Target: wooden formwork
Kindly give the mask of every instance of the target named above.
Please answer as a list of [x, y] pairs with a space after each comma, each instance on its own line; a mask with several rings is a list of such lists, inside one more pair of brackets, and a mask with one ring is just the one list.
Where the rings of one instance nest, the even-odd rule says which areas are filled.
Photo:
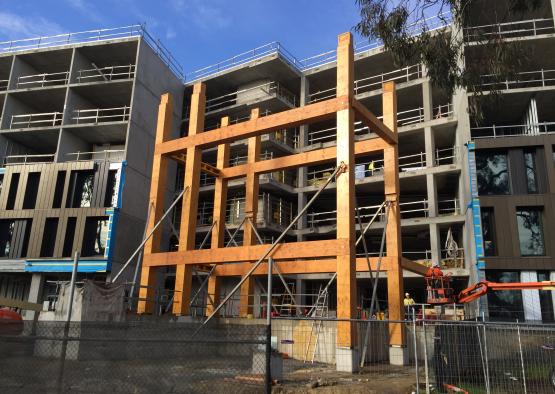
[[[160, 234], [156, 235], [146, 244], [141, 279], [141, 292], [138, 313], [149, 313], [153, 308], [148, 299], [156, 268], [162, 266], [176, 266], [176, 274], [173, 313], [177, 315], [189, 315], [192, 270], [194, 266], [217, 265], [208, 283], [209, 293], [217, 295], [222, 276], [243, 276], [267, 249], [269, 245], [256, 245], [252, 226], [255, 220], [245, 222], [243, 246], [223, 247], [228, 180], [246, 176], [246, 215], [255, 219], [258, 201], [258, 178], [262, 174], [280, 170], [336, 161], [337, 166], [343, 165], [345, 170], [336, 176], [337, 210], [337, 239], [279, 244], [271, 255], [282, 274], [337, 272], [337, 318], [342, 319], [356, 318], [356, 272], [367, 271], [366, 259], [357, 259], [355, 247], [355, 156], [383, 150], [385, 198], [390, 204], [386, 232], [386, 255], [382, 261], [381, 270], [387, 271], [389, 315], [390, 320], [400, 320], [404, 318], [402, 269], [422, 274], [426, 268], [402, 258], [400, 234], [397, 115], [395, 82], [386, 82], [383, 86], [383, 122], [358, 102], [353, 93], [354, 73], [353, 39], [349, 32], [338, 36], [337, 61], [337, 93], [335, 98], [278, 113], [260, 117], [258, 109], [252, 109], [250, 120], [230, 125], [228, 117], [222, 118], [220, 128], [204, 132], [205, 86], [201, 83], [194, 84], [188, 136], [172, 140], [168, 139], [172, 107], [169, 94], [163, 95], [160, 106], [150, 193], [150, 202], [155, 206], [149, 222], [149, 232], [163, 214], [164, 193], [166, 189], [168, 160], [182, 160], [185, 164], [184, 187], [188, 189], [183, 198], [179, 248], [174, 252], [160, 252]], [[259, 162], [260, 136], [269, 132], [335, 118], [337, 123], [337, 146], [293, 154]], [[214, 224], [210, 249], [195, 250], [195, 236], [200, 172], [205, 171], [216, 176], [213, 214]], [[248, 137], [248, 160], [246, 164], [229, 167], [229, 143]], [[352, 347], [356, 338], [354, 324], [347, 321], [337, 324], [337, 347]], [[354, 120], [361, 120], [378, 137], [354, 142]], [[241, 288], [241, 316], [251, 313], [247, 301], [253, 292], [253, 280], [246, 280]], [[403, 346], [406, 341], [400, 324], [390, 324], [390, 344]], [[217, 146], [217, 167], [208, 166], [201, 162], [202, 149]], [[267, 274], [267, 264], [262, 264], [252, 275]], [[371, 259], [372, 269], [376, 269], [376, 259]], [[214, 304], [207, 305], [208, 314], [213, 310]], [[219, 301], [217, 296], [213, 300], [216, 305]]]

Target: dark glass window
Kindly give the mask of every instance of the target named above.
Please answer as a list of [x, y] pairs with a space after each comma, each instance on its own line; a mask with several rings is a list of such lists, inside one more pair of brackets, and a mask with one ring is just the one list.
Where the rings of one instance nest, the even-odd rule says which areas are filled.
[[3, 184], [4, 174], [0, 174], [0, 192], [1, 194]]
[[[539, 290], [540, 306], [541, 307], [542, 319], [543, 322], [555, 322], [555, 315], [553, 307], [552, 290]], [[538, 271], [537, 274], [538, 281], [550, 281], [550, 271]]]
[[535, 152], [529, 151], [524, 153], [524, 160], [526, 172], [527, 186], [527, 190], [529, 194], [538, 193], [537, 171], [536, 166], [535, 156]]
[[518, 207], [516, 212], [517, 216], [518, 232], [521, 256], [541, 256], [545, 255], [545, 247], [542, 222], [542, 212], [540, 208], [534, 207]]
[[491, 207], [482, 207], [481, 210], [482, 232], [484, 246], [484, 250], [485, 256], [496, 256], [495, 226], [494, 215], [494, 209]]
[[[510, 291], [499, 291], [489, 292], [487, 295], [489, 315], [491, 319], [500, 320], [518, 320], [522, 321], [525, 319], [523, 303], [522, 290], [512, 290]], [[486, 278], [488, 281], [505, 283], [512, 282], [520, 282], [520, 271], [509, 271], [487, 270], [486, 273]]]
[[12, 239], [14, 228], [15, 222], [12, 220], [0, 220], [0, 257], [9, 257], [10, 252], [12, 243]]
[[508, 158], [506, 153], [493, 152], [487, 151], [476, 152], [476, 160], [478, 188], [479, 194], [484, 195], [497, 195], [510, 194], [510, 185], [508, 165]]
[[107, 183], [105, 196], [104, 203], [104, 207], [112, 207], [116, 206], [117, 201], [114, 201], [116, 192], [117, 174], [117, 170], [110, 170], [108, 173]]
[[82, 256], [87, 257], [100, 256], [104, 256], [108, 232], [108, 217], [88, 217], [86, 220], [82, 248]]
[[47, 218], [45, 222], [42, 242], [40, 256], [43, 257], [53, 257], [58, 225], [59, 219], [57, 218]]
[[11, 178], [6, 207], [7, 210], [12, 210], [14, 209], [17, 193], [20, 176], [20, 174], [18, 173], [14, 173]]
[[61, 208], [65, 182], [66, 176], [66, 171], [59, 171], [57, 175], [57, 176], [54, 195], [52, 208]]
[[71, 208], [86, 207], [90, 207], [92, 203], [94, 179], [94, 170], [87, 170], [85, 171], [72, 171], [71, 175], [69, 191], [69, 196], [67, 200], [66, 207]]
[[23, 203], [23, 209], [33, 209], [35, 208], [38, 192], [40, 181], [40, 172], [33, 172], [28, 174]]
[[72, 257], [73, 251], [73, 244], [75, 235], [76, 223], [76, 217], [69, 217], [67, 221], [65, 237], [64, 238], [64, 243], [63, 248], [62, 257]]

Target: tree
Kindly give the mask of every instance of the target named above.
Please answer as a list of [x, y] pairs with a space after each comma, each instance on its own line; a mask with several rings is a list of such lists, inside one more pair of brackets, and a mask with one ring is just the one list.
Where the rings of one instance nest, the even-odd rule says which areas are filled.
[[[476, 11], [481, 9], [484, 14], [493, 2], [477, 0], [356, 0], [360, 12], [361, 20], [353, 29], [363, 37], [381, 40], [386, 50], [390, 51], [397, 66], [409, 65], [421, 62], [426, 66], [428, 76], [434, 85], [444, 90], [450, 97], [456, 89], [462, 88], [475, 95], [484, 97], [483, 102], [498, 99], [501, 94], [501, 82], [512, 78], [522, 68], [526, 58], [522, 45], [517, 42], [508, 43], [503, 35], [490, 31], [486, 34], [480, 34], [480, 30], [474, 30], [471, 37], [462, 33], [464, 27], [475, 26], [472, 22], [476, 17]], [[525, 13], [538, 9], [542, 0], [506, 0], [506, 6], [501, 8], [497, 7], [495, 16], [496, 24], [521, 18]], [[468, 40], [479, 43], [485, 49], [473, 51], [472, 62], [464, 61], [464, 52], [465, 44]], [[426, 19], [435, 14], [445, 25], [451, 22], [451, 28], [438, 30]], [[477, 100], [471, 100], [470, 111], [474, 118], [480, 119], [482, 113]], [[487, 85], [482, 76], [488, 74]]]

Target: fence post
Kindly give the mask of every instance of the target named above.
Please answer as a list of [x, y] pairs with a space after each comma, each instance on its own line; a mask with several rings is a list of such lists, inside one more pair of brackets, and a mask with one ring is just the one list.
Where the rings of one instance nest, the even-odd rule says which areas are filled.
[[423, 330], [424, 342], [424, 360], [425, 374], [426, 394], [430, 394], [429, 372], [428, 365], [427, 343], [427, 338], [425, 320], [425, 313], [423, 313], [422, 326]]
[[268, 268], [267, 291], [267, 300], [266, 323], [266, 362], [265, 385], [266, 393], [271, 394], [272, 383], [271, 370], [271, 321], [272, 299], [272, 275], [273, 259], [271, 256], [268, 260]]
[[486, 381], [486, 392], [489, 394], [491, 391], [490, 384], [489, 367], [488, 352], [487, 341], [486, 332], [485, 315], [483, 311], [482, 314], [483, 333], [484, 339], [484, 354]]
[[520, 357], [522, 372], [523, 382], [524, 394], [527, 394], [526, 376], [525, 375], [524, 362], [522, 346], [520, 330], [520, 325], [518, 319], [517, 322], [517, 329], [519, 348]]
[[70, 292], [67, 317], [64, 328], [60, 358], [60, 368], [58, 378], [58, 385], [57, 383], [58, 392], [63, 393], [63, 384], [65, 368], [65, 363], [67, 348], [67, 340], [69, 333], [71, 317], [72, 317], [72, 311], [74, 296], [76, 276], [77, 276], [77, 271], [80, 254], [78, 251], [75, 251], [74, 258], [73, 266], [70, 284]]
[[415, 370], [416, 386], [416, 394], [419, 394], [419, 372], [418, 359], [417, 342], [416, 321], [415, 308], [413, 304], [412, 309], [413, 333], [414, 349]]

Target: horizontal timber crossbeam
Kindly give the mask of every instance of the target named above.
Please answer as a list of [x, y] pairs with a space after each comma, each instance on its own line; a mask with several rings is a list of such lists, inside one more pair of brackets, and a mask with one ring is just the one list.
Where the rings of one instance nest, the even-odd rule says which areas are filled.
[[[259, 245], [219, 248], [212, 249], [192, 250], [185, 250], [173, 252], [161, 253], [153, 253], [144, 256], [143, 266], [169, 266], [215, 264], [243, 262], [253, 262], [258, 260], [268, 248], [267, 244], [265, 245]], [[300, 259], [326, 257], [334, 257], [345, 252], [348, 248], [348, 241], [345, 239], [327, 240], [311, 241], [279, 244], [271, 255], [275, 260], [292, 259]]]

